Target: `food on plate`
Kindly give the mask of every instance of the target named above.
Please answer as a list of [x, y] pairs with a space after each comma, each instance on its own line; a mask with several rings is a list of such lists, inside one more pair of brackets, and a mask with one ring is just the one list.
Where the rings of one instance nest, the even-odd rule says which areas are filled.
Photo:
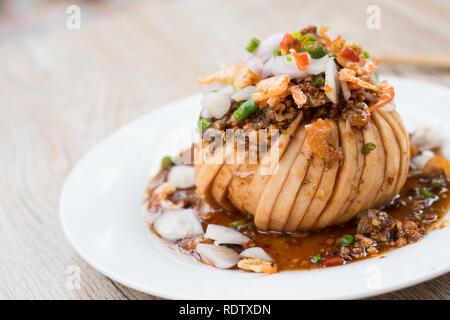
[[[418, 241], [430, 230], [436, 227], [448, 208], [450, 173], [450, 164], [442, 152], [443, 139], [435, 129], [421, 126], [409, 136], [395, 107], [393, 86], [385, 80], [379, 81], [376, 70], [380, 62], [354, 41], [346, 41], [339, 35], [332, 41], [327, 33], [328, 28], [310, 26], [296, 32], [275, 34], [264, 39], [250, 39], [244, 61], [200, 78], [198, 82], [202, 87], [201, 113], [197, 125], [201, 138], [190, 150], [180, 153], [177, 161], [169, 157], [163, 159], [161, 169], [148, 188], [145, 204], [145, 217], [151, 229], [169, 244], [205, 263], [220, 268], [235, 268], [247, 271], [270, 274], [285, 270], [335, 266], [383, 254], [388, 250]], [[194, 154], [193, 160], [185, 156]]]

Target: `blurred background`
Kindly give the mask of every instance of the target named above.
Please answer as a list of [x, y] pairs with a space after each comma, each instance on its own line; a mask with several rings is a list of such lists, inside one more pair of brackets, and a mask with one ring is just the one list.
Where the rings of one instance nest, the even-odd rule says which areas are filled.
[[[359, 41], [372, 55], [384, 58], [379, 75], [395, 75], [450, 86], [450, 0], [403, 0], [399, 1], [377, 0], [342, 0], [338, 1], [286, 0], [148, 0], [81, 1], [69, 0], [0, 0], [0, 167], [0, 298], [93, 298], [120, 299], [153, 298], [122, 286], [97, 272], [77, 256], [67, 243], [60, 227], [58, 217], [58, 201], [61, 187], [71, 168], [92, 146], [124, 124], [167, 103], [198, 91], [196, 77], [215, 71], [221, 62], [229, 64], [243, 59], [245, 46], [250, 38], [266, 36], [276, 32], [298, 30], [310, 24], [331, 26], [331, 36], [341, 34], [344, 39]], [[450, 276], [446, 275], [415, 287], [386, 295], [381, 298], [450, 298]], [[84, 271], [80, 290], [68, 290], [65, 285], [67, 278], [66, 270], [69, 265], [78, 265]]]

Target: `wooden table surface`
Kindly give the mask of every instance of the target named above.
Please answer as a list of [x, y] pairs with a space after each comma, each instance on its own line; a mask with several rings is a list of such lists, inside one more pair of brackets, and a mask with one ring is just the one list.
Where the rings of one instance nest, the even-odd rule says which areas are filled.
[[[195, 81], [198, 76], [217, 69], [217, 60], [229, 63], [242, 59], [244, 46], [253, 35], [263, 37], [276, 31], [297, 30], [308, 24], [329, 25], [346, 38], [360, 41], [371, 53], [421, 53], [450, 54], [450, 4], [444, 0], [410, 1], [260, 1], [175, 1], [136, 2], [105, 7], [96, 5], [94, 9], [86, 2], [81, 3], [82, 21], [80, 30], [67, 30], [65, 6], [44, 27], [14, 31], [0, 23], [3, 38], [0, 45], [0, 259], [0, 298], [15, 299], [153, 299], [157, 298], [128, 288], [107, 278], [84, 262], [74, 251], [66, 240], [58, 219], [58, 203], [62, 185], [72, 167], [92, 146], [124, 124], [167, 103], [199, 91]], [[416, 286], [377, 297], [381, 299], [448, 299], [450, 295], [450, 273]], [[387, 64], [381, 68], [381, 73], [425, 80], [450, 86], [450, 71], [411, 66]], [[371, 4], [378, 5], [381, 11], [381, 29], [368, 30], [366, 8]], [[69, 289], [67, 283], [71, 264], [81, 268], [81, 287], [75, 290]]]

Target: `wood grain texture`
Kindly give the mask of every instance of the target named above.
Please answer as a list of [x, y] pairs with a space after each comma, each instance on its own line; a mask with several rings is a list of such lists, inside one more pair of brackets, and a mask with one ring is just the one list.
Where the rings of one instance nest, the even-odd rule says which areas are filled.
[[[156, 299], [150, 296], [122, 286], [99, 273], [77, 256], [65, 239], [58, 218], [58, 202], [62, 185], [71, 168], [92, 146], [124, 124], [162, 105], [197, 91], [196, 78], [217, 68], [216, 60], [230, 63], [243, 59], [243, 50], [249, 38], [256, 35], [263, 37], [275, 31], [294, 30], [309, 24], [328, 24], [346, 38], [359, 41], [371, 52], [387, 53], [422, 52], [432, 50], [434, 54], [448, 54], [450, 50], [450, 6], [444, 0], [378, 1], [280, 1], [271, 0], [233, 1], [169, 1], [157, 0], [134, 4], [119, 9], [109, 8], [93, 16], [83, 17], [81, 30], [68, 31], [65, 26], [65, 10], [53, 27], [30, 33], [5, 36], [0, 45], [0, 243], [0, 298], [11, 299]], [[414, 287], [383, 295], [375, 299], [450, 299], [450, 273]], [[405, 65], [386, 64], [380, 72], [430, 81], [450, 86], [450, 72]], [[366, 9], [369, 4], [379, 5], [382, 16], [381, 30], [369, 30], [366, 26]], [[81, 287], [76, 290], [67, 289], [67, 267], [77, 264], [81, 271]]]

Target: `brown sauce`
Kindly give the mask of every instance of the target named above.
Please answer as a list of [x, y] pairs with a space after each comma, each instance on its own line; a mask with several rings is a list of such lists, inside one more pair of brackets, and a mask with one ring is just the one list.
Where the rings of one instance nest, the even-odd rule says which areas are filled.
[[[236, 228], [251, 239], [249, 246], [255, 246], [263, 248], [273, 259], [279, 271], [309, 269], [339, 265], [374, 257], [384, 258], [387, 251], [418, 241], [428, 232], [446, 225], [441, 220], [448, 210], [450, 205], [450, 193], [446, 179], [440, 176], [439, 180], [413, 175], [408, 178], [406, 183], [399, 195], [388, 205], [380, 209], [386, 213], [389, 221], [381, 231], [363, 235], [358, 227], [361, 219], [356, 218], [342, 225], [330, 227], [316, 232], [302, 232], [286, 233], [263, 231], [256, 228], [251, 219], [241, 213], [222, 210], [215, 210], [198, 197], [193, 188], [176, 191], [170, 198], [173, 202], [183, 201], [183, 206], [197, 209], [205, 231], [208, 224], [216, 224], [226, 226], [235, 221], [245, 220], [246, 222]], [[151, 216], [156, 216], [164, 212], [151, 200], [154, 189], [165, 181], [167, 176], [167, 170], [162, 170], [152, 181], [147, 192], [147, 197], [145, 201], [145, 208]], [[172, 242], [165, 241], [171, 246], [200, 260], [194, 249], [197, 242], [209, 243], [209, 240], [185, 239]], [[352, 245], [344, 246], [340, 243], [343, 235], [352, 235], [355, 239]], [[420, 190], [426, 187], [431, 197], [425, 197]], [[317, 254], [322, 258], [318, 261], [312, 261]], [[232, 246], [239, 251], [244, 249], [237, 246]], [[436, 187], [436, 181], [442, 183]]]

